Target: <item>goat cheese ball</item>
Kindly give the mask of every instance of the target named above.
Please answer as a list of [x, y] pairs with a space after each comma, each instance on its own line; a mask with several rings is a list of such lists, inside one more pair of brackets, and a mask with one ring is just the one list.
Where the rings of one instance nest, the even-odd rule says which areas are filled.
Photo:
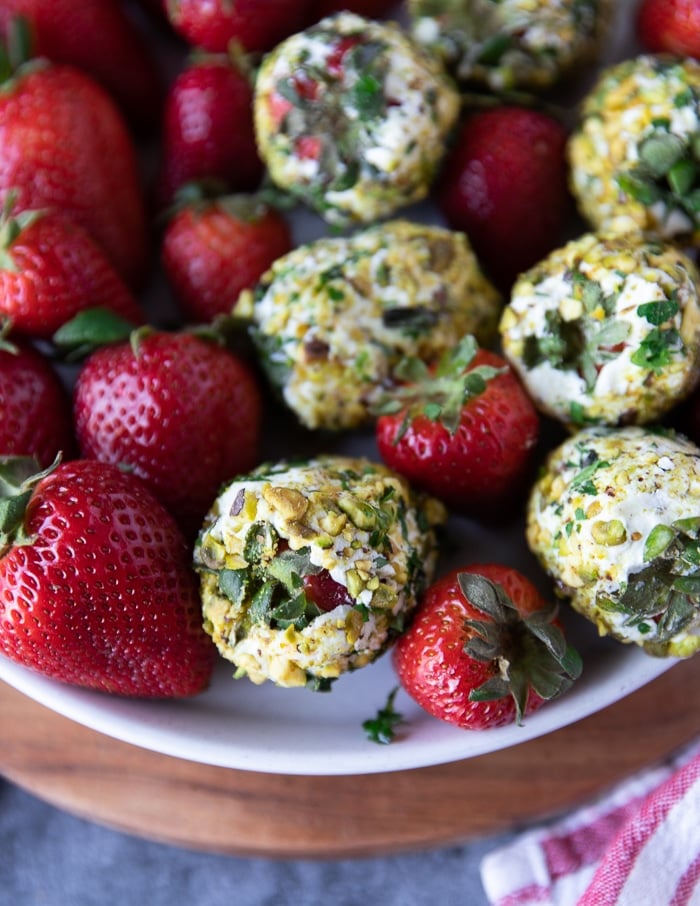
[[350, 237], [325, 237], [297, 248], [275, 262], [254, 291], [244, 292], [236, 307], [237, 314], [252, 319], [251, 333], [267, 376], [298, 419], [306, 428], [339, 430], [359, 427], [373, 422], [372, 407], [391, 383], [396, 366], [408, 355], [432, 363], [468, 333], [485, 345], [494, 338], [503, 300], [483, 274], [464, 233], [405, 221], [395, 221], [363, 230]]
[[583, 102], [580, 122], [570, 139], [568, 147], [571, 187], [581, 212], [595, 230], [622, 232], [641, 230], [653, 238], [678, 239], [694, 243], [700, 241], [700, 62], [692, 59], [646, 54], [607, 68]]
[[437, 556], [435, 530], [447, 517], [441, 503], [413, 491], [406, 481], [383, 466], [365, 459], [326, 455], [298, 464], [284, 462], [262, 466], [228, 484], [213, 504], [195, 548], [194, 561], [201, 578], [204, 625], [222, 656], [237, 666], [236, 676], [246, 676], [256, 684], [269, 680], [282, 687], [307, 686], [325, 688], [340, 675], [371, 663], [389, 646], [416, 605], [418, 595], [431, 580]]
[[666, 413], [690, 393], [700, 380], [700, 276], [692, 260], [673, 245], [645, 240], [641, 234], [603, 236], [587, 234], [556, 250], [517, 280], [500, 322], [503, 352], [517, 372], [539, 410], [571, 427], [594, 423], [612, 425], [650, 423]]
[[472, 83], [498, 90], [518, 88], [541, 89], [553, 85], [574, 67], [587, 61], [596, 54], [609, 19], [609, 0], [470, 0], [407, 0], [412, 34], [416, 41], [441, 59], [459, 83]]
[[637, 426], [613, 428], [595, 427], [583, 429], [550, 454], [545, 472], [533, 488], [527, 512], [527, 541], [562, 595], [569, 598], [574, 609], [596, 624], [601, 635], [608, 634], [622, 642], [638, 644], [651, 655], [687, 657], [700, 649], [700, 449], [684, 437]]
[[331, 224], [368, 223], [391, 215], [400, 207], [425, 198], [444, 152], [447, 137], [459, 116], [460, 102], [458, 93], [439, 62], [423, 51], [396, 24], [375, 22], [351, 13], [338, 13], [283, 41], [264, 59], [255, 82], [254, 117], [258, 148], [274, 183], [303, 201]]

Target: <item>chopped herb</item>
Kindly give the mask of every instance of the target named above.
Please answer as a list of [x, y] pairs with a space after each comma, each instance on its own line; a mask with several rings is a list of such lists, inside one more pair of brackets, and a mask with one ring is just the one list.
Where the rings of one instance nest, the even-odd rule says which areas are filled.
[[243, 569], [231, 570], [233, 569], [224, 569], [219, 572], [218, 579], [218, 585], [220, 593], [230, 600], [233, 604], [237, 605], [242, 602], [245, 591], [247, 570]]
[[413, 307], [395, 307], [386, 309], [383, 313], [382, 318], [383, 325], [388, 328], [422, 333], [434, 327], [439, 319], [438, 313], [423, 306]]
[[329, 298], [333, 301], [341, 301], [345, 299], [345, 293], [340, 289], [336, 287], [328, 285], [327, 289], [327, 293]]
[[692, 519], [689, 525], [682, 521], [671, 526], [657, 525], [646, 539], [644, 553], [652, 557], [645, 567], [630, 577], [619, 598], [615, 602], [600, 595], [597, 602], [602, 609], [624, 614], [626, 625], [633, 626], [647, 634], [653, 627], [645, 621], [653, 618], [656, 624], [655, 640], [664, 642], [700, 621], [700, 542], [698, 538], [696, 521]]
[[365, 720], [362, 725], [369, 740], [379, 744], [389, 744], [395, 739], [395, 727], [404, 721], [403, 715], [396, 711], [394, 707], [394, 701], [399, 687], [395, 687], [390, 693], [383, 708], [379, 709], [375, 718]]
[[597, 489], [592, 479], [594, 475], [598, 470], [609, 466], [609, 462], [599, 459], [597, 459], [583, 468], [574, 478], [571, 483], [571, 489], [579, 491], [584, 494], [589, 494], [596, 495]]
[[385, 101], [381, 82], [372, 73], [364, 73], [358, 80], [353, 89], [353, 98], [360, 117], [365, 120], [376, 118], [384, 112]]
[[270, 615], [279, 627], [283, 628], [292, 625], [300, 631], [314, 619], [321, 614], [320, 608], [306, 597], [302, 590], [295, 597], [284, 600], [270, 611]]
[[679, 311], [679, 305], [675, 297], [671, 299], [646, 303], [639, 305], [636, 310], [638, 315], [644, 318], [652, 324], [659, 326], [674, 317]]
[[683, 349], [683, 344], [679, 332], [675, 329], [664, 329], [656, 328], [649, 332], [631, 358], [633, 364], [655, 371], [660, 371], [671, 362], [673, 355]]

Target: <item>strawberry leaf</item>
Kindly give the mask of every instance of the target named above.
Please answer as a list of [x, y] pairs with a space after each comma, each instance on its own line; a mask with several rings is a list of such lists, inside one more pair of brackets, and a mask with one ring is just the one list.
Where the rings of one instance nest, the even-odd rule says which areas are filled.
[[100, 347], [125, 341], [130, 338], [135, 329], [134, 324], [107, 308], [96, 307], [80, 312], [56, 331], [52, 339], [57, 350], [66, 361], [73, 362], [81, 360]]
[[373, 414], [378, 416], [395, 414], [405, 409], [406, 414], [401, 429], [393, 439], [397, 444], [416, 415], [422, 415], [446, 428], [452, 436], [458, 429], [464, 407], [473, 399], [483, 394], [489, 381], [506, 370], [487, 365], [471, 367], [479, 348], [475, 338], [467, 334], [455, 348], [444, 353], [433, 369], [420, 359], [411, 356], [401, 360], [394, 370], [393, 377], [400, 384], [379, 397], [372, 407]]
[[491, 701], [503, 698], [510, 694], [510, 688], [507, 680], [499, 676], [494, 676], [470, 692], [469, 697], [470, 701]]
[[458, 576], [459, 587], [469, 604], [484, 614], [485, 619], [468, 619], [463, 622], [468, 635], [464, 648], [466, 655], [485, 664], [491, 664], [494, 675], [470, 693], [470, 701], [484, 701], [511, 696], [515, 705], [517, 724], [522, 723], [531, 689], [545, 701], [566, 691], [582, 673], [582, 662], [579, 653], [566, 642], [563, 631], [553, 622], [557, 613], [557, 606], [552, 604], [523, 616], [501, 585], [477, 573], [462, 572]]
[[12, 546], [30, 543], [30, 537], [25, 533], [24, 518], [27, 506], [34, 492], [35, 486], [58, 466], [61, 458], [60, 453], [51, 465], [42, 471], [34, 457], [6, 456], [0, 457], [0, 556], [4, 555]]

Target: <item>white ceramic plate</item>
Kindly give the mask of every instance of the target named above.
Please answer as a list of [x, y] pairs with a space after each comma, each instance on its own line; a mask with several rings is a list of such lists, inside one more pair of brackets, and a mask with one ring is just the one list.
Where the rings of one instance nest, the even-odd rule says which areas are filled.
[[[395, 740], [387, 746], [369, 742], [362, 728], [363, 721], [374, 716], [396, 684], [389, 657], [338, 680], [330, 693], [317, 693], [302, 689], [283, 690], [269, 685], [255, 686], [246, 680], [233, 680], [228, 664], [220, 662], [209, 691], [192, 700], [145, 702], [117, 698], [56, 683], [0, 657], [0, 679], [54, 711], [109, 736], [157, 752], [205, 764], [279, 774], [322, 775], [350, 775], [404, 770], [461, 760], [525, 742], [589, 716], [638, 689], [672, 666], [670, 661], [652, 659], [640, 651], [595, 638], [579, 618], [565, 615], [585, 663], [585, 674], [568, 693], [527, 718], [523, 726], [511, 726], [485, 731], [463, 731], [428, 716], [400, 690], [394, 704], [404, 718]], [[480, 539], [463, 562], [481, 560], [490, 542], [483, 546]], [[511, 563], [510, 549], [499, 538], [497, 559]]]
[[[361, 726], [381, 708], [397, 682], [388, 657], [354, 674], [340, 678], [330, 693], [278, 689], [270, 685], [256, 687], [246, 680], [233, 681], [229, 664], [221, 660], [209, 691], [195, 699], [170, 702], [146, 702], [120, 699], [52, 682], [0, 656], [0, 679], [47, 707], [94, 730], [144, 748], [196, 762], [239, 769], [286, 774], [319, 775], [349, 775], [417, 768], [473, 757], [521, 743], [578, 721], [630, 694], [671, 667], [673, 662], [653, 659], [638, 650], [596, 636], [594, 628], [573, 613], [563, 613], [569, 634], [584, 658], [584, 676], [568, 694], [529, 717], [523, 727], [512, 726], [483, 732], [462, 731], [431, 718], [400, 691], [394, 705], [404, 718], [396, 740], [387, 746], [368, 741]], [[441, 569], [493, 560], [520, 568], [542, 584], [542, 578], [526, 549], [520, 524], [493, 532], [461, 519], [453, 519], [450, 526], [451, 550]], [[605, 50], [604, 62], [620, 59], [635, 51], [629, 35], [633, 0], [617, 0], [617, 21]], [[364, 436], [335, 442], [335, 449], [377, 456], [371, 437]], [[307, 218], [295, 224], [297, 242], [313, 237], [322, 229], [317, 221]], [[285, 449], [289, 443], [309, 443], [291, 433], [281, 445], [284, 452], [297, 454], [301, 448]], [[424, 217], [426, 212], [420, 209], [406, 215]]]

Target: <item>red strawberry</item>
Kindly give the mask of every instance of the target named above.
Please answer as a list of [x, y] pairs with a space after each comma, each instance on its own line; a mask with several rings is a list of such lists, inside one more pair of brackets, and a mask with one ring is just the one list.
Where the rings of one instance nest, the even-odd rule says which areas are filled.
[[566, 691], [581, 673], [580, 656], [566, 642], [561, 624], [555, 617], [556, 608], [547, 604], [533, 584], [517, 570], [496, 564], [482, 564], [455, 570], [437, 580], [427, 591], [408, 629], [398, 640], [393, 652], [393, 662], [402, 686], [421, 707], [433, 716], [466, 729], [481, 730], [518, 722], [541, 707], [545, 702]]
[[162, 79], [157, 65], [144, 36], [118, 0], [5, 0], [0, 6], [0, 34], [7, 36], [13, 18], [23, 15], [32, 25], [35, 55], [46, 57], [54, 62], [71, 64], [87, 72], [109, 92], [132, 123], [139, 128], [151, 128], [158, 116], [163, 94]]
[[665, 52], [700, 59], [700, 0], [642, 0], [638, 8], [636, 26], [638, 38], [644, 49], [650, 52]]
[[226, 51], [231, 42], [239, 43], [248, 52], [269, 50], [282, 40], [304, 26], [309, 0], [236, 0], [235, 4], [227, 0], [210, 0], [206, 3], [196, 0], [165, 0], [168, 17], [174, 29], [192, 45], [214, 52]]
[[215, 651], [203, 630], [196, 579], [190, 567], [190, 549], [173, 519], [137, 477], [108, 464], [83, 459], [62, 464], [47, 474], [30, 478], [26, 460], [8, 459], [2, 463], [3, 497], [19, 503], [23, 495], [30, 495], [25, 508], [3, 507], [13, 511], [14, 519], [5, 518], [0, 529], [0, 651], [17, 662], [59, 681], [122, 695], [149, 697], [189, 696], [202, 691], [210, 681]]
[[0, 315], [11, 319], [14, 331], [34, 337], [48, 339], [64, 324], [85, 308], [106, 307], [136, 325], [143, 323], [143, 315], [133, 295], [96, 241], [79, 225], [58, 212], [49, 209], [42, 211], [24, 211], [16, 215], [6, 210], [0, 219]]
[[436, 187], [436, 200], [450, 227], [466, 232], [478, 257], [494, 282], [506, 291], [518, 274], [532, 266], [560, 242], [570, 205], [565, 154], [567, 131], [561, 123], [548, 114], [532, 109], [510, 106], [502, 106], [472, 114], [464, 122], [448, 155]]
[[58, 375], [47, 360], [36, 350], [21, 340], [10, 343], [3, 338], [0, 348], [0, 409], [2, 416], [0, 423], [0, 456], [17, 455], [34, 457], [43, 468], [52, 463], [60, 451], [64, 458], [69, 458], [76, 452], [69, 397]]
[[379, 19], [385, 16], [391, 11], [398, 6], [397, 0], [311, 0], [311, 8], [307, 17], [309, 23], [314, 23], [323, 18], [344, 11], [351, 12], [364, 17], [374, 19]]
[[134, 144], [120, 113], [107, 93], [86, 74], [70, 66], [33, 61], [25, 64], [3, 85], [0, 94], [0, 197], [4, 199], [11, 190], [17, 193], [17, 209], [56, 208], [83, 226], [103, 247], [121, 275], [131, 284], [137, 285], [145, 276], [148, 260], [147, 225]]
[[190, 535], [198, 529], [221, 484], [257, 464], [260, 438], [261, 400], [257, 381], [247, 366], [220, 345], [189, 333], [139, 332], [129, 342], [104, 347], [91, 355], [78, 375], [74, 395], [74, 421], [82, 455], [127, 467], [144, 479]]
[[398, 376], [407, 382], [387, 395], [378, 408], [376, 435], [379, 452], [386, 464], [406, 477], [411, 483], [441, 499], [453, 510], [481, 517], [496, 518], [501, 510], [513, 514], [513, 499], [523, 487], [529, 473], [539, 434], [540, 420], [535, 408], [512, 369], [500, 355], [479, 348], [469, 335], [431, 371], [419, 360], [408, 360], [399, 367]]
[[190, 319], [197, 321], [210, 321], [219, 314], [229, 314], [234, 307], [242, 290], [253, 287], [274, 261], [290, 250], [292, 242], [289, 228], [282, 215], [251, 198], [231, 196], [208, 201], [194, 202], [179, 208], [168, 223], [162, 241], [161, 258], [164, 272], [175, 296]]
[[253, 89], [248, 76], [227, 56], [200, 55], [178, 74], [169, 89], [164, 108], [161, 143], [161, 157], [157, 189], [157, 203], [161, 207], [171, 202], [176, 191], [184, 184], [193, 181], [214, 181], [225, 191], [249, 191], [258, 187], [264, 170], [257, 148], [253, 123]]

